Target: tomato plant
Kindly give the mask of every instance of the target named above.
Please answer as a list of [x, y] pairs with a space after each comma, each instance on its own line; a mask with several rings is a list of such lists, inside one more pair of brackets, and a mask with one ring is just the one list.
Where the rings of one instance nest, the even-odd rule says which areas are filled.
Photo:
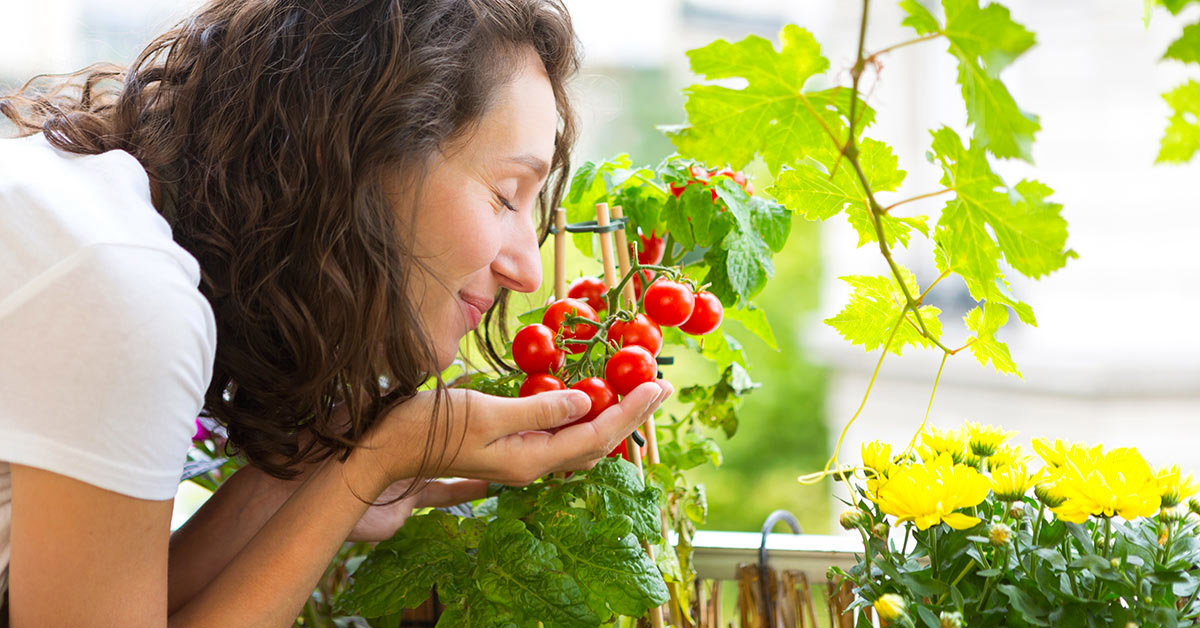
[[559, 370], [564, 365], [565, 353], [555, 345], [555, 333], [549, 326], [534, 323], [521, 328], [514, 337], [512, 346], [513, 358], [519, 368], [527, 374], [547, 373]]
[[724, 313], [723, 307], [719, 299], [710, 292], [706, 291], [695, 292], [694, 308], [690, 317], [679, 326], [680, 331], [693, 335], [705, 335], [713, 332], [719, 327], [723, 319]]
[[692, 314], [695, 304], [695, 297], [690, 288], [679, 282], [667, 280], [661, 280], [653, 283], [650, 287], [646, 289], [643, 301], [646, 314], [659, 325], [667, 327], [675, 327], [687, 321]]
[[619, 321], [612, 324], [605, 339], [619, 348], [627, 346], [638, 345], [648, 350], [653, 356], [657, 356], [661, 350], [663, 343], [663, 338], [660, 326], [644, 314], [638, 313], [632, 321]]
[[[565, 323], [568, 316], [575, 316], [595, 322], [599, 320], [596, 312], [592, 307], [580, 300], [567, 297], [555, 302], [546, 309], [542, 322], [547, 327], [561, 334], [564, 339], [571, 340], [587, 340], [594, 336], [597, 330], [597, 326], [586, 322], [579, 322], [572, 324]], [[585, 349], [585, 345], [573, 343], [564, 343], [564, 349], [569, 353], [575, 354], [582, 353]]]
[[568, 297], [585, 302], [594, 309], [597, 314], [603, 311], [607, 308], [606, 298], [607, 288], [602, 280], [596, 277], [580, 277], [571, 283], [568, 289]]
[[637, 345], [632, 345], [623, 348], [614, 353], [608, 360], [605, 369], [605, 379], [619, 395], [627, 395], [640, 384], [653, 381], [657, 375], [657, 365], [653, 355], [644, 347]]
[[526, 397], [545, 392], [559, 390], [565, 390], [566, 386], [560, 379], [547, 373], [534, 373], [527, 376], [519, 388], [519, 397]]
[[571, 385], [570, 389], [582, 391], [587, 394], [591, 402], [591, 406], [585, 415], [568, 425], [573, 425], [593, 420], [606, 409], [618, 403], [618, 394], [608, 382], [598, 377], [588, 377]]

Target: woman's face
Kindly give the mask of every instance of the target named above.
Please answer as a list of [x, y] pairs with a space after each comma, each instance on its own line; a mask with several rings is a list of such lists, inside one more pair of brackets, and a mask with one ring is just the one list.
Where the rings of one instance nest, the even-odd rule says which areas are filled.
[[535, 199], [545, 183], [553, 151], [557, 121], [556, 104], [550, 83], [540, 60], [531, 48], [518, 59], [520, 68], [472, 133], [435, 157], [422, 202], [410, 219], [415, 239], [415, 253], [427, 266], [430, 272], [417, 272], [412, 281], [412, 296], [419, 313], [420, 323], [436, 349], [439, 371], [448, 367], [457, 354], [460, 339], [480, 324], [482, 314], [490, 308], [501, 286], [517, 292], [532, 292], [540, 286], [542, 277], [534, 212]]

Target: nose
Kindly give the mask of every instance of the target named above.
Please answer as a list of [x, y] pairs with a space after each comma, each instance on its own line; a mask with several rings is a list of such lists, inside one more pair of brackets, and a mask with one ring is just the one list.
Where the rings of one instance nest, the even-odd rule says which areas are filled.
[[536, 291], [542, 284], [542, 267], [536, 230], [531, 222], [523, 220], [512, 220], [507, 222], [505, 236], [500, 250], [492, 265], [493, 272], [497, 275], [502, 286], [517, 292], [530, 293]]

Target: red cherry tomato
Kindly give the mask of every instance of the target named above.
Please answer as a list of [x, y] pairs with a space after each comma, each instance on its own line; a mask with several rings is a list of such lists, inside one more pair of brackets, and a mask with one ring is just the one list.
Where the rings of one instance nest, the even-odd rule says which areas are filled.
[[636, 345], [632, 345], [619, 350], [610, 357], [605, 368], [605, 379], [619, 395], [627, 395], [640, 384], [656, 380], [657, 374], [657, 365], [654, 357], [646, 348]]
[[685, 322], [692, 314], [695, 303], [695, 296], [688, 287], [678, 282], [667, 280], [661, 280], [655, 282], [647, 288], [643, 304], [643, 308], [646, 314], [659, 325], [667, 327], [675, 327]]
[[546, 373], [562, 368], [565, 360], [565, 353], [554, 344], [555, 332], [545, 325], [534, 323], [521, 328], [514, 337], [512, 350], [514, 359], [518, 367], [527, 374]]
[[[627, 447], [627, 439], [621, 441], [608, 455], [608, 457], [613, 457], [620, 456], [631, 462]], [[647, 451], [648, 443], [639, 447], [642, 453], [642, 458], [644, 459]], [[638, 428], [637, 432], [642, 435], [642, 430]]]
[[641, 243], [641, 247], [637, 254], [637, 259], [640, 264], [657, 264], [662, 261], [665, 254], [665, 243], [663, 238], [656, 235], [653, 229], [649, 238], [639, 235]]
[[519, 389], [519, 397], [525, 397], [535, 395], [539, 393], [566, 389], [566, 385], [557, 377], [544, 373], [529, 374], [522, 383]]
[[568, 425], [573, 425], [591, 421], [601, 414], [605, 409], [617, 404], [618, 400], [617, 394], [609, 383], [598, 377], [588, 377], [574, 384], [569, 388], [582, 391], [587, 394], [591, 401], [591, 406], [586, 415]]
[[[587, 340], [595, 335], [597, 328], [586, 323], [580, 323], [564, 328], [565, 317], [569, 313], [598, 322], [598, 316], [592, 307], [580, 300], [567, 297], [555, 302], [548, 307], [543, 317], [543, 324], [556, 332], [561, 330], [565, 339]], [[565, 344], [564, 349], [573, 354], [583, 353], [585, 346], [580, 344]]]
[[607, 288], [602, 279], [594, 277], [581, 277], [570, 284], [568, 291], [568, 297], [586, 302], [598, 313], [605, 310], [607, 306], [605, 296], [607, 292]]
[[720, 325], [723, 319], [723, 307], [719, 299], [709, 291], [702, 291], [695, 294], [695, 306], [689, 319], [679, 326], [680, 330], [691, 335], [704, 335], [715, 331]]
[[635, 346], [640, 346], [648, 350], [652, 355], [657, 356], [662, 348], [663, 340], [660, 326], [644, 314], [637, 314], [632, 322], [618, 321], [611, 326], [605, 339], [610, 343], [615, 343], [618, 347]]
[[[682, 185], [671, 183], [669, 186], [671, 193], [677, 198], [681, 196], [686, 188], [694, 183], [707, 184], [709, 180], [709, 173], [700, 164], [695, 164], [689, 168], [691, 176], [688, 182]], [[714, 190], [713, 195], [714, 201], [716, 197]]]

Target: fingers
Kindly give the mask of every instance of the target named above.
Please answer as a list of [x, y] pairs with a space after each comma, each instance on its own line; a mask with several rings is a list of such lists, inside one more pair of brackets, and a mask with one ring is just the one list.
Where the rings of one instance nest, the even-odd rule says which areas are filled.
[[448, 507], [486, 497], [489, 482], [482, 480], [456, 479], [439, 479], [429, 482], [419, 495], [416, 507]]
[[659, 380], [640, 385], [623, 398], [618, 405], [606, 410], [593, 421], [564, 428], [554, 435], [549, 442], [550, 446], [562, 454], [563, 466], [558, 470], [574, 470], [582, 468], [602, 457], [644, 422], [674, 390], [668, 381]]
[[551, 430], [570, 423], [584, 416], [590, 408], [591, 402], [587, 394], [577, 390], [566, 390], [546, 392], [527, 397], [512, 400], [513, 410], [512, 414], [504, 423], [505, 432], [510, 434], [526, 430]]

